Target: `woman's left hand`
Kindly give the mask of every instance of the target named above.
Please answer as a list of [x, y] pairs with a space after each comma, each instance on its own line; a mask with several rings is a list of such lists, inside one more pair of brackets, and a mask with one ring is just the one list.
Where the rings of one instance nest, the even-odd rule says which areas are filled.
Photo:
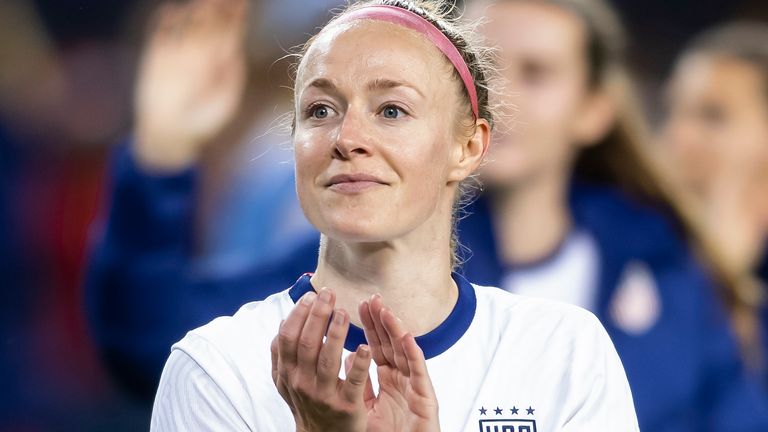
[[380, 296], [374, 295], [370, 301], [362, 302], [359, 308], [360, 316], [373, 359], [376, 363], [379, 386], [379, 394], [374, 399], [372, 392], [366, 392], [366, 404], [368, 408], [367, 431], [439, 431], [438, 402], [428, 373], [424, 356], [411, 333], [406, 331], [401, 321], [388, 309], [384, 307]]

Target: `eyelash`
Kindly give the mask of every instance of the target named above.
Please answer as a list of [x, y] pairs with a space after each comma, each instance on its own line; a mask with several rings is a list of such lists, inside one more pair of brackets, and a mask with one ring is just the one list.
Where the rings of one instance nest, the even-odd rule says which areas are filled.
[[326, 107], [329, 110], [334, 110], [328, 104], [320, 102], [315, 102], [306, 107], [303, 114], [304, 114], [304, 118], [309, 118], [313, 117], [315, 109], [322, 107]]
[[393, 108], [397, 110], [403, 114], [404, 115], [409, 115], [408, 111], [402, 107], [396, 104], [392, 103], [388, 103], [383, 106], [382, 107], [379, 111], [381, 115], [385, 110], [389, 108]]
[[[334, 110], [328, 104], [320, 102], [316, 102], [311, 104], [305, 108], [303, 113], [305, 118], [312, 118], [315, 110], [321, 107], [324, 107], [329, 110]], [[404, 115], [410, 115], [409, 111], [402, 107], [393, 103], [389, 103], [382, 106], [377, 112], [381, 115], [383, 111], [389, 108], [393, 108], [397, 110]]]

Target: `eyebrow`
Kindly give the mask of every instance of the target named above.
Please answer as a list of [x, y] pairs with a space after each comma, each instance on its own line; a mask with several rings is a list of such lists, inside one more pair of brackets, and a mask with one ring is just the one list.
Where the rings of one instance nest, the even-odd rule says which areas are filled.
[[383, 90], [395, 88], [400, 87], [406, 87], [411, 89], [417, 92], [420, 96], [424, 97], [424, 94], [415, 86], [407, 82], [383, 78], [379, 78], [372, 81], [367, 84], [366, 88], [369, 90]]
[[[366, 89], [370, 91], [383, 90], [400, 87], [404, 87], [412, 89], [422, 97], [424, 97], [424, 93], [415, 86], [405, 81], [401, 81], [384, 78], [378, 78], [371, 81], [366, 85]], [[317, 78], [311, 82], [307, 87], [311, 87], [331, 91], [336, 91], [337, 89], [335, 85], [331, 80], [324, 78]]]

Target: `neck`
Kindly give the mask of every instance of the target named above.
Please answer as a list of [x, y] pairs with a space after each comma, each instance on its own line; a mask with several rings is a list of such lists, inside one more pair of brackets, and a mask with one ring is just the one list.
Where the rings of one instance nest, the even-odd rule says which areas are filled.
[[502, 262], [509, 264], [524, 264], [537, 261], [551, 254], [562, 242], [568, 234], [571, 226], [571, 218], [567, 200], [567, 175], [551, 175], [532, 179], [492, 193], [492, 217], [498, 246]]
[[384, 303], [404, 323], [405, 327], [416, 336], [427, 333], [442, 323], [453, 309], [458, 297], [458, 288], [451, 277], [450, 248], [449, 226], [441, 226], [436, 229], [429, 230], [421, 229], [395, 241], [368, 243], [345, 242], [322, 236], [317, 270], [311, 280], [315, 288], [327, 287], [336, 291], [336, 307], [348, 311], [352, 324], [361, 325], [357, 309], [360, 302], [377, 293], [381, 295]]

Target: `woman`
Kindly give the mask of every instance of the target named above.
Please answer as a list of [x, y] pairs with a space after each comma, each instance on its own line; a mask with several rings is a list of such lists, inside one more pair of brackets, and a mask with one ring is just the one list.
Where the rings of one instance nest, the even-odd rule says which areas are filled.
[[[662, 137], [666, 159], [676, 167], [683, 183], [695, 198], [695, 202], [704, 218], [704, 225], [713, 237], [730, 270], [751, 289], [768, 283], [768, 211], [768, 185], [768, 25], [756, 22], [732, 22], [708, 31], [693, 40], [679, 58], [668, 88], [669, 111]], [[755, 325], [744, 322], [745, 331], [755, 331]], [[753, 357], [766, 359], [764, 351], [755, 353]]]
[[[441, 15], [435, 3], [393, 1], [354, 6], [329, 23], [305, 48], [295, 83], [296, 114], [294, 140], [298, 196], [307, 218], [323, 233], [316, 272], [302, 276], [292, 288], [241, 308], [233, 317], [222, 318], [191, 332], [174, 347], [161, 378], [153, 414], [152, 429], [275, 430], [440, 430], [497, 430], [637, 430], [631, 396], [620, 362], [605, 332], [591, 315], [569, 306], [509, 295], [497, 289], [474, 286], [452, 272], [452, 225], [461, 185], [480, 163], [488, 147], [491, 119], [484, 57], [465, 32]], [[338, 378], [342, 356], [348, 360], [346, 378]], [[368, 369], [372, 358], [378, 367]]]
[[[721, 271], [708, 276], [694, 257], [690, 245], [698, 245], [702, 237], [689, 221], [688, 212], [650, 157], [642, 120], [628, 87], [629, 81], [623, 58], [623, 30], [615, 14], [602, 0], [511, 1], [477, 2], [471, 10], [485, 19], [484, 34], [500, 47], [501, 68], [507, 81], [504, 103], [517, 105], [517, 127], [497, 135], [482, 173], [485, 192], [459, 224], [460, 238], [470, 251], [463, 269], [469, 279], [516, 293], [548, 297], [593, 310], [611, 335], [627, 372], [642, 429], [657, 431], [701, 431], [722, 429], [751, 431], [768, 429], [765, 400], [757, 386], [746, 377], [737, 346], [713, 286], [722, 280], [724, 298], [731, 304], [745, 301]], [[707, 267], [722, 268], [722, 264], [703, 248], [697, 248]]]

